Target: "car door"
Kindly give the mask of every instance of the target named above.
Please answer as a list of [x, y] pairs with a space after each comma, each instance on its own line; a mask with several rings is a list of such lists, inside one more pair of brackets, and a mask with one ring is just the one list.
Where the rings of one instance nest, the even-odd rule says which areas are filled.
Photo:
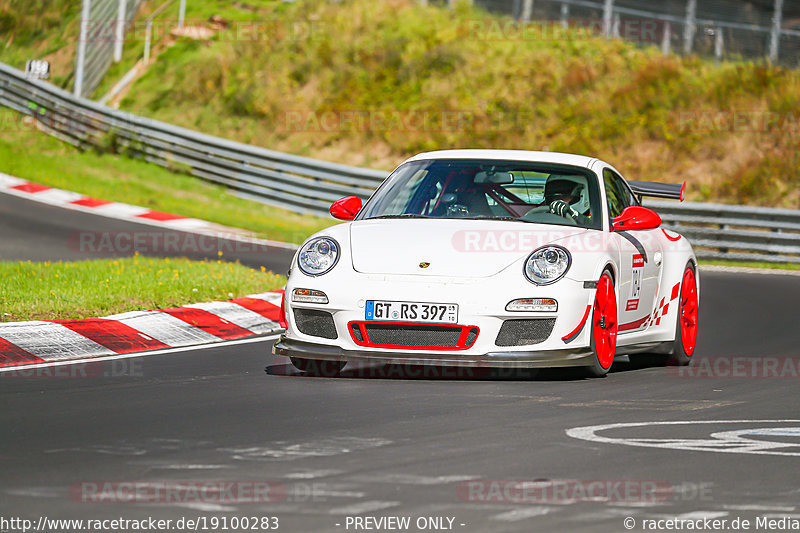
[[[622, 334], [646, 330], [646, 322], [653, 310], [658, 289], [663, 254], [658, 233], [659, 229], [654, 230], [612, 231], [611, 238], [616, 248], [620, 251], [619, 280], [617, 281], [619, 298], [619, 325], [618, 332]], [[626, 207], [639, 204], [636, 198], [625, 181], [613, 170], [607, 167], [602, 170], [609, 215], [611, 219], [619, 216]]]

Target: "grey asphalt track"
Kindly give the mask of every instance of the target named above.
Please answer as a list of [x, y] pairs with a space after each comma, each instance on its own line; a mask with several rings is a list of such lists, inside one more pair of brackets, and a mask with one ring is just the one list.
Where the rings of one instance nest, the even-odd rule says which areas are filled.
[[[314, 378], [296, 373], [286, 361], [269, 355], [270, 341], [55, 369], [0, 375], [0, 516], [94, 519], [277, 516], [282, 532], [345, 531], [347, 517], [453, 517], [455, 531], [624, 531], [623, 520], [713, 517], [732, 519], [799, 513], [800, 495], [797, 477], [799, 457], [636, 447], [579, 440], [565, 434], [572, 427], [626, 422], [800, 418], [797, 374], [783, 372], [780, 377], [746, 375], [755, 362], [790, 361], [797, 370], [796, 302], [800, 299], [800, 277], [707, 273], [703, 276], [702, 327], [695, 367], [705, 372], [681, 376], [677, 370], [643, 361], [620, 365], [605, 379], [583, 380], [568, 372], [541, 373], [534, 376], [453, 376], [454, 370], [422, 376], [415, 370], [382, 367], [346, 371], [341, 378]], [[178, 496], [169, 503], [83, 503], [81, 494], [95, 494], [100, 482], [197, 483], [212, 481], [276, 483], [286, 493], [275, 502], [221, 502], [215, 497]], [[708, 439], [712, 432], [751, 428], [798, 427], [800, 423], [717, 424], [614, 431], [613, 436]], [[574, 494], [496, 492], [502, 481], [575, 480], [584, 488], [597, 481], [609, 484], [597, 502]], [[729, 377], [732, 371], [719, 360], [745, 367], [742, 377]], [[796, 429], [776, 439], [800, 445]], [[112, 499], [128, 495], [116, 485], [108, 489]], [[614, 492], [614, 484], [625, 483], [626, 492]], [[463, 485], [470, 478], [484, 485]]]
[[[7, 194], [0, 193], [0, 260], [19, 260], [46, 261], [67, 260], [72, 261], [101, 258], [130, 256], [134, 254], [134, 238], [141, 237], [143, 255], [188, 257], [192, 259], [218, 259], [217, 250], [222, 248], [225, 260], [238, 260], [242, 263], [255, 268], [262, 266], [277, 273], [284, 274], [293, 254], [292, 250], [238, 243], [224, 238], [200, 241], [193, 234], [105, 217], [89, 213], [61, 208]], [[93, 241], [95, 245], [81, 247], [81, 235], [88, 233], [95, 237]], [[110, 247], [99, 246], [102, 235], [109, 235], [116, 244]], [[177, 246], [163, 246], [163, 242], [175, 242]]]
[[[799, 419], [797, 303], [800, 299], [800, 277], [703, 272], [700, 332], [695, 363], [686, 373], [644, 358], [617, 364], [604, 379], [586, 380], [567, 370], [526, 375], [487, 374], [458, 375], [456, 370], [373, 367], [350, 369], [338, 378], [312, 378], [294, 371], [285, 359], [270, 356], [270, 340], [137, 358], [0, 374], [0, 518], [53, 519], [205, 519], [210, 532], [213, 520], [272, 516], [280, 518], [280, 532], [366, 531], [347, 526], [348, 517], [410, 516], [413, 532], [419, 517], [453, 517], [452, 530], [465, 532], [552, 531], [622, 532], [626, 516], [635, 520], [633, 531], [643, 531], [643, 520], [715, 518], [722, 520], [750, 519], [752, 531], [758, 516], [800, 515], [800, 422], [731, 422], [737, 420]], [[566, 435], [570, 428], [613, 423], [722, 420], [712, 424], [615, 429], [605, 436], [673, 440], [669, 448], [639, 447], [577, 439]], [[755, 454], [729, 448], [727, 453], [675, 449], [688, 439], [713, 440], [710, 433], [759, 428], [753, 439], [787, 444], [777, 451], [793, 455]], [[225, 501], [211, 493], [192, 494], [191, 489], [215, 482], [235, 483], [243, 490], [255, 483], [271, 482], [274, 501]], [[132, 493], [123, 483], [132, 482], [159, 502], [130, 503], [119, 501]], [[185, 487], [168, 498], [163, 484]], [[48, 531], [79, 531], [73, 524]], [[508, 481], [528, 482], [510, 491]], [[100, 494], [109, 502], [85, 502]]]

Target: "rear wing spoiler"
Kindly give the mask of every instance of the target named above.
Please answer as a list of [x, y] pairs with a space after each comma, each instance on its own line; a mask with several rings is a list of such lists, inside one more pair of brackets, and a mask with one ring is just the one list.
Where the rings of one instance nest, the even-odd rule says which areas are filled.
[[640, 198], [644, 196], [659, 198], [675, 199], [683, 201], [686, 182], [679, 184], [638, 181], [627, 181], [633, 193]]

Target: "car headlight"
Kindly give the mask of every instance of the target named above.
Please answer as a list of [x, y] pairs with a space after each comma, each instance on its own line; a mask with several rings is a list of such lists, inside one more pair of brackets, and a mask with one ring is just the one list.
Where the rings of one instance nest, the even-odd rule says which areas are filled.
[[319, 237], [309, 241], [302, 246], [298, 255], [298, 266], [304, 273], [310, 276], [318, 276], [326, 273], [333, 268], [339, 259], [340, 251], [339, 245], [334, 239], [327, 237]]
[[565, 275], [571, 264], [571, 257], [568, 251], [564, 248], [560, 246], [549, 245], [538, 249], [529, 255], [525, 263], [524, 272], [529, 281], [541, 285], [553, 283]]

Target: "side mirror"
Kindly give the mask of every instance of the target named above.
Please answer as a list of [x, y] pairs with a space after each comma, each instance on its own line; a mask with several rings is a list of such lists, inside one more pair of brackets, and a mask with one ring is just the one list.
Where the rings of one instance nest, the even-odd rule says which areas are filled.
[[361, 198], [352, 196], [339, 199], [330, 206], [330, 214], [336, 219], [352, 221], [360, 210], [362, 206], [362, 202]]
[[662, 221], [661, 217], [654, 210], [639, 206], [629, 206], [623, 210], [621, 214], [612, 220], [614, 231], [646, 230], [655, 229], [661, 225]]

